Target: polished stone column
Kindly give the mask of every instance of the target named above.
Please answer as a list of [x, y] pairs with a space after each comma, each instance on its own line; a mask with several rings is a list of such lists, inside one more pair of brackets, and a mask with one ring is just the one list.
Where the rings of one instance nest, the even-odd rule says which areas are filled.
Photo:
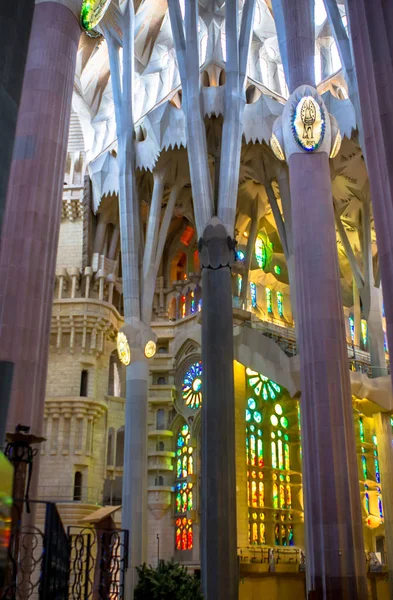
[[203, 404], [202, 409], [202, 468], [201, 563], [204, 600], [236, 600], [238, 595], [237, 525], [236, 518], [235, 415], [234, 388], [233, 337], [231, 277], [231, 268], [234, 258], [234, 245], [224, 226], [217, 217], [213, 217], [206, 227], [203, 236], [199, 242], [199, 249], [202, 271], [203, 306], [202, 317]]
[[0, 104], [1, 108], [0, 115], [0, 129], [2, 133], [2, 142], [0, 146], [0, 234], [1, 229], [13, 149], [20, 100], [32, 20], [34, 8], [34, 0], [14, 0], [10, 2], [4, 2], [1, 7], [0, 30]]
[[[286, 157], [289, 165], [296, 281], [296, 314], [301, 366], [301, 411], [307, 569], [307, 586], [309, 598], [354, 600], [367, 597], [361, 511], [345, 328], [338, 262], [329, 162], [331, 143], [330, 125], [327, 112], [317, 91], [307, 83], [315, 86], [313, 70], [315, 35], [312, 0], [282, 0], [287, 46], [289, 88], [292, 94], [284, 110], [282, 121]], [[310, 94], [325, 113], [326, 132], [318, 150], [306, 152], [295, 142], [292, 129], [293, 113], [300, 99]]]
[[388, 565], [390, 598], [393, 598], [393, 496], [393, 488], [392, 484], [393, 472], [393, 455], [392, 436], [391, 415], [387, 413], [378, 413], [374, 415], [375, 431], [377, 437], [378, 447], [378, 453], [381, 482], [385, 535]]
[[76, 59], [80, 30], [76, 13], [61, 2], [40, 2], [35, 7], [14, 149], [0, 251], [0, 359], [15, 363], [7, 430], [13, 431], [16, 423], [30, 424], [32, 434], [40, 435], [42, 426], [50, 328], [58, 237], [61, 213], [61, 202]]
[[392, 40], [393, 8], [392, 3], [384, 0], [374, 0], [370, 3], [364, 0], [348, 0], [347, 4], [354, 59], [357, 78], [364, 137], [364, 151], [366, 155], [372, 198], [374, 220], [377, 239], [379, 263], [385, 302], [385, 312], [387, 328], [388, 347], [393, 349], [393, 304], [390, 300], [393, 296], [393, 171], [392, 167], [393, 143], [393, 44]]
[[337, 252], [328, 157], [325, 153], [311, 154], [293, 154], [289, 160], [291, 183], [294, 249], [296, 274], [297, 326], [301, 366], [301, 400], [302, 444], [308, 590], [316, 593], [317, 598], [344, 598], [350, 600], [365, 597], [365, 564], [362, 534], [362, 525], [349, 374]]
[[147, 559], [146, 553], [147, 547], [147, 410], [148, 388], [148, 365], [142, 351], [136, 348], [132, 349], [133, 361], [127, 368], [127, 375], [125, 417], [124, 464], [123, 475], [122, 510], [122, 528], [129, 530], [129, 552], [128, 567], [125, 577], [125, 598], [129, 599], [133, 598], [133, 591], [137, 583], [137, 576], [136, 567], [142, 565]]

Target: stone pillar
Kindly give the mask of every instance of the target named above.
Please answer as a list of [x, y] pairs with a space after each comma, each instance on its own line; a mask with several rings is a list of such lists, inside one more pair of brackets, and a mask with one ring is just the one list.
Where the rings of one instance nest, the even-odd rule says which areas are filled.
[[374, 415], [375, 431], [377, 437], [379, 465], [380, 470], [384, 520], [385, 534], [387, 553], [389, 580], [390, 597], [393, 598], [393, 488], [392, 483], [393, 465], [392, 428], [390, 420], [392, 415], [386, 413], [378, 413]]
[[33, 434], [39, 435], [42, 426], [50, 328], [58, 237], [61, 213], [61, 202], [76, 58], [80, 32], [76, 9], [78, 2], [73, 0], [72, 9], [67, 7], [64, 0], [61, 4], [50, 1], [38, 3], [35, 7], [14, 149], [0, 251], [0, 271], [1, 275], [0, 298], [0, 360], [7, 360], [15, 363], [8, 423], [8, 429], [12, 431], [23, 415], [23, 423], [30, 426]]
[[0, 129], [2, 133], [2, 142], [0, 148], [0, 235], [2, 227], [2, 223], [14, 144], [18, 112], [22, 89], [23, 80], [35, 0], [14, 0], [2, 3], [0, 26], [0, 37], [1, 41], [0, 54], [0, 104], [2, 108], [0, 118]]
[[125, 419], [124, 460], [123, 479], [122, 504], [122, 528], [129, 530], [129, 559], [128, 568], [125, 575], [125, 600], [131, 600], [137, 583], [137, 576], [136, 567], [146, 561], [147, 541], [147, 423], [148, 385], [148, 365], [142, 351], [132, 347], [132, 362], [127, 368]]
[[390, 164], [393, 148], [393, 103], [391, 91], [393, 86], [393, 75], [392, 62], [393, 46], [390, 26], [393, 22], [393, 13], [391, 2], [376, 0], [371, 3], [364, 0], [347, 0], [347, 6], [362, 118], [364, 138], [364, 151], [366, 156], [370, 185], [382, 283], [384, 294], [388, 344], [389, 348], [393, 348], [393, 303], [388, 300], [393, 297], [393, 237], [391, 233], [393, 229], [393, 171]]
[[[367, 598], [361, 511], [347, 351], [331, 187], [329, 159], [332, 144], [330, 119], [322, 100], [314, 87], [314, 51], [315, 35], [312, 0], [282, 0], [287, 48], [290, 96], [282, 116], [282, 137], [289, 167], [296, 282], [296, 321], [301, 363], [301, 420], [307, 568], [307, 589], [310, 598], [353, 600]], [[316, 126], [319, 118], [321, 127]]]
[[295, 264], [297, 280], [297, 322], [301, 367], [301, 408], [307, 568], [307, 590], [315, 592], [317, 598], [365, 598], [365, 564], [362, 534], [361, 515], [349, 374], [339, 273], [328, 157], [325, 152], [307, 155], [293, 154], [289, 159], [291, 186]]
[[232, 303], [231, 282], [231, 266], [234, 260], [234, 244], [220, 220], [214, 216], [206, 227], [203, 236], [199, 242], [199, 248], [202, 270], [203, 305], [202, 316], [202, 361], [204, 373], [203, 383], [202, 432], [202, 469], [201, 562], [203, 591], [205, 600], [227, 599], [234, 600], [238, 599], [238, 571], [237, 548], [236, 503], [235, 423]]

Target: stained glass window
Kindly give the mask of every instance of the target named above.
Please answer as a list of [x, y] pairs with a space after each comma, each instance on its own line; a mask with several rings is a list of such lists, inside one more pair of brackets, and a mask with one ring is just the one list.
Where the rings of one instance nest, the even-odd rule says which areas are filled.
[[242, 279], [243, 279], [242, 275], [238, 274], [237, 277], [237, 295], [240, 296], [241, 296], [242, 286]]
[[195, 311], [195, 295], [194, 291], [191, 291], [191, 312], [194, 313]]
[[274, 272], [277, 274], [281, 274], [281, 267], [279, 265], [275, 265], [274, 268]]
[[[261, 374], [250, 369], [246, 369], [248, 397], [245, 410], [246, 432], [247, 492], [249, 511], [249, 543], [258, 545], [264, 543], [261, 539], [273, 540], [276, 545], [295, 545], [294, 534], [291, 522], [293, 517], [292, 486], [291, 443], [299, 444], [299, 436], [297, 414], [297, 404], [295, 400], [288, 412], [288, 400], [284, 395], [284, 390], [277, 384]], [[258, 519], [263, 509], [263, 536], [258, 523]]]
[[266, 301], [267, 311], [270, 315], [271, 314], [273, 313], [272, 296], [272, 292], [270, 288], [266, 287], [265, 289], [266, 295]]
[[191, 550], [193, 546], [193, 534], [192, 521], [184, 517], [182, 518], [177, 518], [175, 524], [176, 522], [176, 550]]
[[187, 478], [194, 474], [194, 449], [190, 444], [190, 430], [188, 425], [184, 424], [177, 436], [176, 455], [176, 471], [175, 494], [175, 511], [176, 515], [175, 528], [175, 541], [177, 550], [188, 550], [192, 549], [193, 539], [192, 520], [188, 518], [187, 512], [194, 510], [194, 496], [193, 483]]
[[363, 347], [366, 348], [367, 344], [368, 336], [368, 332], [367, 321], [364, 319], [362, 319], [361, 322], [361, 332]]
[[351, 337], [352, 343], [354, 343], [355, 335], [355, 328], [354, 319], [352, 315], [349, 318], [350, 335]]
[[199, 409], [202, 403], [202, 361], [197, 361], [189, 367], [183, 378], [182, 391], [182, 397], [184, 402], [187, 407], [195, 410]]
[[282, 319], [284, 315], [283, 310], [283, 296], [282, 292], [278, 291], [276, 295], [277, 297], [277, 304], [279, 315]]
[[245, 253], [243, 251], [239, 250], [238, 252], [237, 250], [236, 257], [237, 255], [237, 260], [242, 261], [243, 261], [245, 257]]
[[261, 269], [264, 269], [266, 265], [267, 259], [267, 255], [266, 246], [261, 236], [258, 236], [255, 243], [255, 255], [258, 265]]
[[251, 282], [250, 284], [251, 300], [252, 307], [255, 308], [257, 307], [257, 288], [255, 283]]
[[248, 379], [248, 383], [254, 390], [255, 395], [261, 397], [265, 400], [274, 400], [282, 394], [282, 388], [277, 384], [268, 378], [254, 371], [247, 367], [246, 372]]

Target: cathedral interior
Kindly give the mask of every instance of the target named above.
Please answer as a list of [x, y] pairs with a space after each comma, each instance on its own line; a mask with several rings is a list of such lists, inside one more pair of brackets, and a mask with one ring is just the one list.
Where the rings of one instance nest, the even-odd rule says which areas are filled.
[[[65, 533], [77, 548], [87, 530], [115, 530], [128, 545], [128, 563], [106, 595], [98, 595], [87, 575], [80, 576], [86, 592], [76, 591], [77, 579], [54, 598], [133, 599], [137, 566], [175, 560], [201, 580], [205, 599], [393, 599], [393, 398], [388, 347], [393, 343], [393, 169], [393, 83], [393, 3], [382, 0], [58, 0], [35, 0], [22, 18], [28, 2], [15, 0], [0, 28], [15, 64], [0, 59], [0, 98], [8, 86], [16, 108], [14, 130], [6, 125], [0, 195], [0, 394], [1, 434], [8, 444], [6, 455], [15, 468], [15, 449], [25, 429], [34, 448], [31, 473], [16, 467], [12, 493], [28, 526], [47, 531], [48, 507], [54, 505]], [[10, 596], [0, 576], [0, 598], [44, 598], [37, 583]], [[24, 513], [25, 480], [16, 474], [26, 477], [33, 508]], [[19, 74], [18, 86], [7, 69]]]

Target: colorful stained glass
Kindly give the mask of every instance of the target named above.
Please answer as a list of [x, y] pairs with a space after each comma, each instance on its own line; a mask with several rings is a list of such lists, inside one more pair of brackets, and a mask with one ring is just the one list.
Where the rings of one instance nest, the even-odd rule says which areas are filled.
[[[378, 494], [378, 506], [380, 518], [382, 521], [383, 517], [383, 509], [382, 498], [380, 494], [379, 492]], [[379, 488], [378, 489], [378, 493], [379, 491], [380, 492]]]
[[253, 282], [250, 283], [251, 302], [253, 308], [256, 308], [257, 306], [257, 288], [255, 283]]
[[278, 487], [276, 483], [274, 483], [273, 486], [273, 508], [279, 509], [278, 508], [279, 504]]
[[361, 416], [359, 419], [359, 430], [360, 440], [363, 444], [365, 441], [364, 428], [363, 419]]
[[288, 536], [289, 546], [294, 546], [294, 540], [293, 527], [294, 526], [290, 525], [288, 527]]
[[363, 346], [365, 349], [367, 345], [368, 336], [368, 332], [367, 321], [364, 319], [362, 319], [361, 322], [361, 334]]
[[265, 290], [266, 296], [266, 300], [267, 312], [270, 314], [274, 313], [273, 312], [272, 296], [272, 292], [270, 288], [266, 287]]
[[258, 524], [254, 522], [252, 525], [252, 543], [254, 544], [258, 544]]
[[291, 509], [292, 508], [291, 491], [291, 487], [288, 483], [286, 486], [286, 505], [287, 509]]
[[289, 445], [286, 443], [284, 443], [284, 454], [285, 468], [286, 470], [290, 470], [290, 452]]
[[380, 483], [380, 477], [379, 464], [378, 455], [376, 450], [374, 450], [374, 459], [375, 471], [375, 475], [377, 483]]
[[370, 513], [370, 504], [369, 495], [367, 491], [365, 494], [365, 500], [366, 510], [369, 515]]
[[281, 484], [279, 487], [279, 491], [280, 507], [281, 509], [285, 509], [286, 505], [285, 498], [285, 490], [284, 485]]
[[288, 419], [285, 417], [281, 417], [280, 419], [280, 423], [282, 427], [286, 429], [287, 427], [288, 429], [289, 424]]
[[365, 480], [368, 478], [367, 475], [367, 461], [365, 456], [363, 454], [361, 458], [362, 466], [363, 476]]
[[267, 255], [266, 246], [261, 236], [258, 236], [255, 243], [255, 255], [258, 265], [261, 269], [264, 269], [266, 265], [267, 259]]
[[270, 421], [273, 426], [277, 426], [278, 424], [278, 419], [276, 415], [272, 415], [271, 414]]
[[277, 453], [276, 444], [273, 440], [271, 443], [271, 452], [272, 468], [277, 468]]
[[262, 481], [260, 481], [259, 484], [259, 507], [264, 507], [264, 485]]
[[251, 484], [251, 503], [253, 507], [257, 507], [258, 506], [257, 489], [257, 485], [255, 481], [252, 481]]
[[283, 310], [283, 296], [282, 292], [278, 291], [276, 295], [277, 299], [277, 304], [279, 315], [279, 316], [283, 318], [284, 315]]
[[259, 438], [257, 442], [257, 449], [258, 461], [258, 465], [261, 469], [264, 465], [263, 450], [263, 444], [262, 439]]
[[275, 400], [282, 392], [282, 388], [277, 384], [268, 378], [254, 371], [247, 367], [246, 372], [248, 377], [248, 381], [249, 385], [253, 388], [256, 396], [261, 396], [265, 400]]
[[186, 297], [183, 295], [181, 298], [181, 315], [183, 319], [186, 315]]
[[184, 517], [185, 518], [177, 518], [175, 523], [176, 529], [176, 550], [191, 550], [193, 546], [193, 536], [192, 521]]
[[281, 439], [279, 439], [277, 443], [278, 453], [278, 463], [279, 469], [284, 469], [284, 465], [283, 448], [283, 444]]
[[195, 295], [194, 291], [191, 291], [191, 312], [194, 313], [195, 311]]
[[349, 322], [350, 334], [352, 342], [353, 343], [354, 343], [355, 335], [355, 326], [354, 319], [351, 314], [351, 316], [349, 318]]
[[281, 275], [281, 267], [279, 265], [275, 265], [274, 268], [274, 272], [279, 275], [280, 273]]
[[251, 435], [250, 438], [250, 464], [252, 465], [256, 465], [256, 442], [255, 435]]
[[199, 409], [202, 403], [202, 361], [198, 361], [191, 365], [184, 376], [182, 387], [182, 397], [184, 402], [187, 407], [195, 410]]
[[242, 286], [242, 280], [243, 278], [241, 274], [238, 274], [237, 277], [237, 295], [240, 296], [241, 296]]
[[240, 250], [236, 252], [236, 254], [237, 260], [242, 261], [243, 261], [245, 257], [245, 253], [242, 251]]

